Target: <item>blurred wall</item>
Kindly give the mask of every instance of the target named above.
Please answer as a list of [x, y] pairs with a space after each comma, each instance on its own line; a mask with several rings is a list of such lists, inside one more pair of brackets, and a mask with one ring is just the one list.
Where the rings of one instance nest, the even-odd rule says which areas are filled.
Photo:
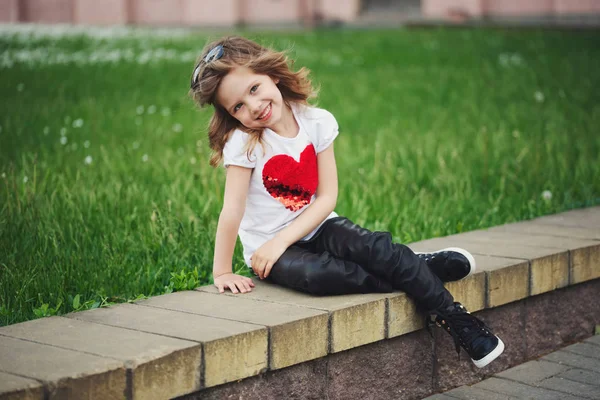
[[[240, 23], [253, 24], [273, 24], [302, 23], [309, 26], [318, 21], [351, 21], [357, 19], [361, 12], [361, 0], [356, 0], [0, 0], [0, 22], [67, 23], [96, 25], [131, 24], [147, 25], [225, 27], [233, 26]], [[421, 0], [422, 17], [427, 18], [479, 18], [487, 16], [531, 16], [600, 14], [600, 0]]]

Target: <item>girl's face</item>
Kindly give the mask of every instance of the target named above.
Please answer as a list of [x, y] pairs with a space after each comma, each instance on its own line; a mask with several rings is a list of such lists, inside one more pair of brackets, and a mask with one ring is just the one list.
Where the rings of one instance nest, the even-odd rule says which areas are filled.
[[222, 79], [216, 94], [216, 100], [236, 119], [247, 128], [255, 129], [270, 128], [281, 122], [284, 104], [281, 93], [277, 85], [277, 81], [266, 75], [260, 75], [245, 67], [237, 67], [232, 70]]

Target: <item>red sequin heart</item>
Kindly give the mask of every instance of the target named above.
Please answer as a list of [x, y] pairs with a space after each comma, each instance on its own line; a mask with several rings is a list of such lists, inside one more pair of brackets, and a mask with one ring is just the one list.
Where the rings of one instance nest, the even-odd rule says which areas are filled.
[[273, 157], [265, 164], [262, 172], [263, 184], [271, 196], [279, 201], [288, 209], [292, 211], [297, 211], [309, 203], [312, 197], [315, 193], [318, 185], [318, 173], [316, 151], [311, 143], [301, 153], [299, 163], [290, 156], [281, 154]]

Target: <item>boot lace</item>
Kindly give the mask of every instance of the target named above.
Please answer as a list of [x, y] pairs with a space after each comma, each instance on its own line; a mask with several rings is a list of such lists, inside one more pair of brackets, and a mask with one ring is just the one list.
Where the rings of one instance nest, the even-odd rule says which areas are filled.
[[491, 329], [480, 320], [469, 313], [461, 306], [455, 306], [452, 310], [436, 311], [436, 316], [435, 321], [430, 321], [427, 328], [430, 329], [430, 325], [434, 323], [442, 327], [450, 333], [454, 340], [456, 352], [460, 354], [460, 347], [461, 345], [471, 354], [473, 342], [478, 338], [482, 336], [493, 336]]

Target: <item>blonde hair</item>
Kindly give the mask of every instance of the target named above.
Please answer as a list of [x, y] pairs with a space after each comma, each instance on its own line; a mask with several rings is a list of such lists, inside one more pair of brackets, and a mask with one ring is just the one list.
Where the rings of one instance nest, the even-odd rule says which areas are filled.
[[[289, 106], [291, 101], [307, 105], [308, 99], [315, 97], [316, 93], [308, 76], [310, 71], [303, 67], [296, 72], [292, 71], [293, 61], [288, 58], [286, 52], [278, 52], [262, 46], [251, 40], [237, 36], [229, 36], [207, 44], [204, 48], [197, 62], [191, 84], [190, 95], [200, 108], [213, 104], [214, 111], [208, 126], [209, 145], [212, 150], [210, 165], [216, 167], [222, 160], [224, 147], [232, 132], [236, 129], [240, 129], [251, 135], [247, 150], [248, 158], [256, 145], [261, 142], [262, 130], [250, 129], [245, 127], [229, 114], [227, 110], [216, 101], [216, 93], [223, 78], [232, 70], [237, 67], [247, 67], [257, 74], [270, 76], [276, 81], [284, 102]], [[224, 49], [221, 57], [207, 62], [205, 58], [209, 52], [219, 45]]]

